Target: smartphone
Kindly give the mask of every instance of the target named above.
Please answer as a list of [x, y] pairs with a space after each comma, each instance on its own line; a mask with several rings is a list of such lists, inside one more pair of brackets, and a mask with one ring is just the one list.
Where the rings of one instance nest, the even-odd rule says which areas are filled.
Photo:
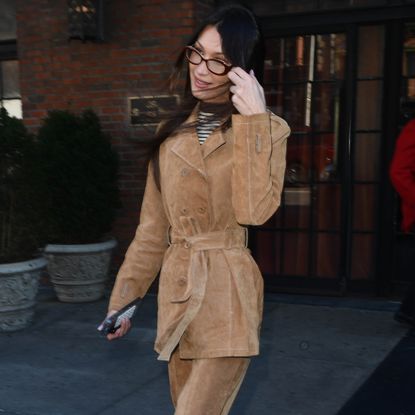
[[106, 318], [103, 323], [99, 325], [97, 329], [102, 335], [106, 335], [110, 333], [114, 333], [120, 326], [122, 320], [127, 319], [132, 319], [138, 307], [141, 302], [141, 298], [138, 298], [130, 303], [114, 314]]

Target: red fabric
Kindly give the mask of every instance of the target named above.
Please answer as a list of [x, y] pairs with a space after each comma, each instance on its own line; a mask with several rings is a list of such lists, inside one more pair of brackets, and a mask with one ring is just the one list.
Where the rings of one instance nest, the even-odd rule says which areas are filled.
[[392, 183], [402, 200], [401, 206], [403, 219], [402, 222], [402, 229], [406, 232], [410, 231], [415, 226], [415, 119], [409, 122], [402, 130], [397, 140], [394, 154], [390, 168], [390, 176]]

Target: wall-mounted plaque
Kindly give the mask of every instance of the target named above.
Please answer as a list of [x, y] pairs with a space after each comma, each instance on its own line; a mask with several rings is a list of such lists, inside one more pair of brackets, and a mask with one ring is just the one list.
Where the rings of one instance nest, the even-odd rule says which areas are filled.
[[129, 98], [130, 124], [136, 126], [148, 126], [157, 125], [166, 113], [173, 110], [177, 105], [177, 96], [173, 95], [161, 95], [159, 96], [151, 96], [135, 97]]

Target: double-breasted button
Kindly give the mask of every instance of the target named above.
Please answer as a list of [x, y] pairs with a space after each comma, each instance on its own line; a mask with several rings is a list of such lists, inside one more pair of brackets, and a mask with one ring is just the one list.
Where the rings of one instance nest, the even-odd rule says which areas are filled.
[[182, 209], [180, 210], [183, 215], [187, 215], [188, 213], [188, 209], [186, 207], [182, 207], [184, 208], [180, 208]]
[[177, 282], [179, 286], [185, 286], [187, 283], [187, 277], [183, 276], [179, 278]]
[[191, 245], [190, 243], [186, 241], [184, 244], [184, 248], [188, 249], [192, 246]]
[[189, 174], [189, 170], [187, 168], [183, 168], [180, 173], [182, 177], [187, 176]]
[[204, 207], [200, 207], [199, 206], [198, 211], [200, 214], [205, 214], [206, 212], [206, 208]]

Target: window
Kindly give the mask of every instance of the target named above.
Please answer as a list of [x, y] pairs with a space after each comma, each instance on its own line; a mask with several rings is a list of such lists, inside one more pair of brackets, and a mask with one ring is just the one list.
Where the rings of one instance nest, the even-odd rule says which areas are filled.
[[16, 0], [0, 0], [0, 41], [7, 41], [16, 39]]
[[14, 0], [0, 0], [0, 107], [6, 108], [10, 115], [18, 118], [22, 118], [22, 109], [19, 82], [19, 63], [17, 59], [16, 28], [16, 5]]
[[19, 83], [19, 62], [16, 60], [0, 60], [0, 99], [1, 107], [4, 107], [10, 115], [18, 118], [22, 118], [22, 107]]

